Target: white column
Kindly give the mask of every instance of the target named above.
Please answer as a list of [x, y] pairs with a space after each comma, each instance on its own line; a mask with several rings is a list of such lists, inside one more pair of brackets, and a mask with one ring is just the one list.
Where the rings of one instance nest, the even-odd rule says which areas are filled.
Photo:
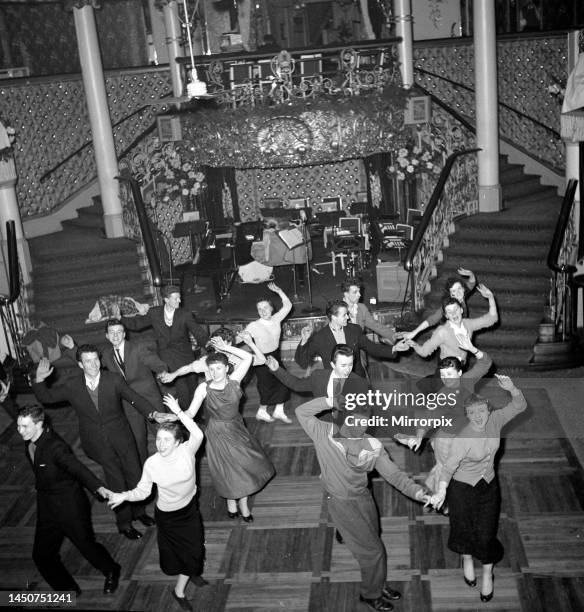
[[27, 284], [31, 282], [31, 273], [32, 267], [27, 240], [24, 236], [15, 187], [16, 183], [16, 172], [13, 157], [5, 160], [0, 160], [0, 231], [2, 250], [4, 257], [5, 269], [0, 271], [2, 291], [9, 285], [7, 264], [8, 260], [6, 221], [14, 221], [17, 241], [17, 248], [23, 283]]
[[473, 25], [474, 37], [475, 102], [476, 110], [477, 146], [482, 149], [478, 154], [479, 210], [483, 212], [495, 212], [501, 210], [501, 188], [499, 180], [499, 153], [497, 75], [495, 10], [495, 0], [473, 0], [474, 16]]
[[398, 51], [403, 87], [410, 88], [414, 83], [413, 60], [413, 34], [412, 17], [411, 0], [394, 0], [394, 17], [396, 24], [396, 35], [402, 39], [398, 46]]
[[176, 1], [172, 0], [164, 5], [163, 11], [166, 30], [166, 42], [168, 53], [168, 58], [174, 97], [180, 97], [183, 93], [183, 83], [180, 66], [176, 61], [176, 57], [182, 57], [181, 40], [182, 40], [181, 31], [181, 26], [179, 18], [179, 9]]
[[83, 80], [92, 134], [99, 186], [104, 213], [104, 222], [107, 238], [122, 237], [124, 232], [118, 182], [115, 178], [118, 174], [118, 167], [110, 118], [99, 44], [95, 22], [94, 9], [90, 4], [79, 8], [73, 8], [73, 12]]
[[[584, 238], [579, 235], [580, 221], [580, 212], [582, 188], [579, 179], [579, 165], [580, 161], [579, 150], [579, 142], [569, 141], [565, 141], [566, 174], [566, 187], [569, 179], [575, 179], [579, 181], [576, 189], [574, 202], [575, 218], [575, 227], [579, 240], [583, 240]], [[578, 31], [568, 33], [568, 61], [566, 78], [572, 72], [576, 65], [580, 53], [578, 39], [581, 32]], [[577, 289], [576, 325], [579, 329], [584, 326], [583, 313], [584, 309], [583, 304], [583, 292]]]

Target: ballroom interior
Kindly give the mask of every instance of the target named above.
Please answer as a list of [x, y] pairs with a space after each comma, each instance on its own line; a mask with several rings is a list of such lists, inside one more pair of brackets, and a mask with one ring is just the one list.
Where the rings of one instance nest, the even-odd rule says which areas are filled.
[[[584, 10], [576, 0], [561, 0], [552, 7], [542, 0], [359, 0], [240, 0], [233, 2], [193, 0], [0, 0], [0, 319], [0, 352], [17, 406], [36, 401], [29, 386], [44, 328], [105, 349], [104, 323], [117, 306], [130, 317], [143, 305], [161, 306], [163, 286], [178, 285], [183, 307], [211, 332], [224, 325], [238, 331], [257, 318], [256, 302], [267, 295], [266, 282], [276, 282], [294, 303], [282, 327], [282, 362], [296, 376], [308, 375], [293, 360], [303, 327], [323, 328], [327, 302], [342, 297], [341, 284], [349, 279], [361, 287], [362, 299], [377, 321], [398, 332], [409, 332], [440, 306], [446, 281], [460, 269], [469, 270], [495, 294], [499, 321], [476, 336], [476, 345], [494, 359], [496, 373], [509, 375], [525, 393], [529, 409], [507, 429], [496, 463], [503, 497], [499, 533], [506, 554], [495, 570], [495, 597], [486, 604], [462, 582], [459, 556], [447, 548], [449, 518], [408, 500], [374, 472], [370, 482], [388, 558], [388, 583], [402, 592], [396, 612], [476, 611], [575, 612], [584, 609], [584, 428], [580, 413], [584, 366], [583, 329], [584, 249], [580, 186], [584, 170]], [[296, 612], [368, 611], [359, 600], [360, 569], [348, 549], [335, 539], [314, 447], [294, 417], [294, 408], [309, 398], [294, 392], [286, 408], [293, 424], [263, 423], [254, 418], [259, 401], [255, 378], [246, 381], [241, 414], [277, 470], [274, 479], [250, 500], [254, 523], [230, 520], [212, 484], [205, 452], [198, 455], [198, 498], [205, 529], [207, 587], [186, 589], [192, 608], [199, 612], [292, 610]], [[107, 505], [91, 501], [96, 536], [122, 566], [121, 585], [113, 596], [101, 594], [102, 576], [66, 541], [60, 555], [83, 590], [75, 609], [141, 610], [180, 609], [171, 595], [173, 579], [160, 571], [155, 526], [134, 542], [120, 537]], [[36, 518], [34, 479], [12, 416], [0, 407], [0, 597], [11, 591], [48, 591], [31, 557]], [[370, 386], [383, 392], [404, 391], [436, 370], [436, 362], [408, 351], [395, 362], [369, 359]], [[422, 483], [433, 465], [429, 442], [417, 454], [394, 442], [392, 430], [372, 428], [399, 467]], [[52, 424], [85, 465], [101, 476], [104, 472], [82, 452], [76, 412], [66, 403], [50, 410]], [[487, 378], [482, 391], [499, 407], [504, 399], [494, 379]], [[472, 317], [485, 313], [487, 302], [477, 291], [467, 301]], [[152, 332], [131, 332], [130, 340], [154, 347]], [[152, 428], [148, 450], [156, 452]]]

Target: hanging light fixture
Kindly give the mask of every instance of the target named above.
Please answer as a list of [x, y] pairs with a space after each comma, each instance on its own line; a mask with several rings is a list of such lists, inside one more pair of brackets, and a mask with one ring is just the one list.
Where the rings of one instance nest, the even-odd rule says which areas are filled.
[[[189, 50], [190, 64], [190, 76], [189, 74], [186, 90], [187, 96], [189, 99], [198, 98], [204, 98], [213, 97], [208, 95], [206, 83], [200, 80], [199, 80], [195, 64], [192, 38], [190, 26], [190, 22], [187, 4], [187, 0], [182, 0], [185, 22], [184, 24], [187, 32], [187, 37]], [[195, 6], [193, 10], [193, 20], [199, 5], [199, 0], [196, 0]]]

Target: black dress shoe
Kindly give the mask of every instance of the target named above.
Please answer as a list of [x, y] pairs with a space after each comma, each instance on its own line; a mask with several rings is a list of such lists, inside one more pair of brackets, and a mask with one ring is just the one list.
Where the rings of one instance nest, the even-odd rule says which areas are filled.
[[472, 588], [472, 587], [476, 587], [477, 583], [477, 581], [476, 576], [473, 580], [469, 580], [466, 576], [463, 575], [464, 580], [467, 585]]
[[129, 527], [124, 529], [119, 530], [119, 533], [123, 535], [128, 539], [132, 540], [136, 540], [142, 538], [142, 533], [137, 530], [133, 527]]
[[194, 576], [190, 576], [190, 579], [195, 586], [198, 587], [203, 587], [209, 584], [203, 577], [199, 575], [196, 576], [192, 575]]
[[118, 564], [116, 564], [116, 568], [110, 572], [106, 573], [105, 576], [103, 591], [104, 594], [113, 594], [117, 589], [119, 584], [119, 580], [121, 571], [121, 566]]
[[250, 513], [249, 515], [245, 516], [241, 515], [242, 520], [247, 523], [252, 523], [254, 520], [254, 518], [252, 514]]
[[239, 517], [240, 515], [239, 511], [234, 512], [228, 511], [227, 513], [229, 518], [231, 519], [235, 519]]
[[178, 604], [182, 610], [184, 610], [188, 612], [192, 612], [193, 608], [189, 601], [184, 597], [179, 597], [176, 593], [173, 587], [172, 591], [172, 595], [174, 599]]
[[155, 525], [156, 523], [155, 519], [146, 514], [142, 514], [134, 519], [140, 522], [146, 527], [151, 527]]
[[344, 540], [341, 534], [338, 530], [335, 530], [335, 537], [336, 541], [340, 544], [344, 544]]
[[367, 599], [360, 595], [359, 600], [367, 605], [372, 609], [381, 612], [389, 612], [394, 609], [392, 604], [381, 597], [374, 599]]
[[381, 596], [383, 599], [395, 601], [401, 599], [401, 593], [398, 591], [393, 589], [386, 585], [382, 590], [382, 594]]
[[487, 603], [488, 602], [493, 598], [494, 592], [494, 576], [492, 577], [493, 585], [492, 589], [490, 593], [485, 595], [481, 592], [480, 593], [480, 598], [481, 602]]

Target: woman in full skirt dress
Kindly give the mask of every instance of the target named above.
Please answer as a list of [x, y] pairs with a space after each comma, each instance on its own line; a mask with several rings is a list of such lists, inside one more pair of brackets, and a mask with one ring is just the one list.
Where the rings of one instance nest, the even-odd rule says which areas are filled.
[[[274, 475], [275, 469], [258, 442], [247, 429], [239, 410], [239, 406], [242, 395], [240, 384], [250, 367], [253, 357], [250, 353], [225, 343], [222, 338], [213, 338], [212, 342], [217, 351], [207, 357], [207, 366], [211, 380], [201, 384], [197, 388], [187, 414], [193, 419], [204, 402], [206, 413], [206, 450], [210, 474], [216, 491], [227, 500], [228, 515], [233, 518], [240, 516], [246, 522], [253, 522], [253, 517], [248, 506], [248, 496], [262, 489]], [[234, 355], [242, 359], [230, 375], [227, 354]]]

